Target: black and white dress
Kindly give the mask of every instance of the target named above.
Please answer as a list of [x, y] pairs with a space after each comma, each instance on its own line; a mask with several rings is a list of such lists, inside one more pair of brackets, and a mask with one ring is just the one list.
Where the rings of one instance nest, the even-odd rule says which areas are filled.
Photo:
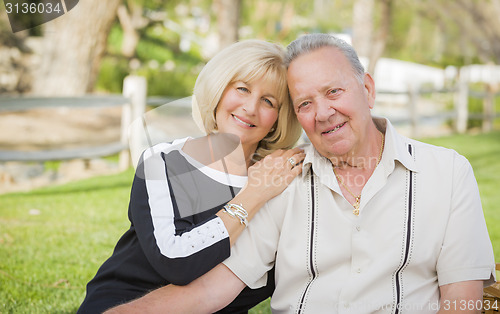
[[[111, 257], [100, 267], [96, 275], [87, 285], [87, 295], [77, 313], [100, 313], [109, 308], [135, 299], [155, 289], [168, 284], [185, 285], [207, 272], [230, 256], [230, 246], [229, 235], [221, 219], [215, 214], [230, 200], [236, 195], [246, 182], [246, 177], [233, 175], [215, 170], [200, 163], [181, 150], [188, 138], [168, 143], [161, 143], [146, 150], [140, 159], [133, 182], [128, 213], [131, 225], [118, 242]], [[254, 290], [247, 288], [227, 307], [220, 312], [234, 313], [244, 312], [271, 295], [274, 288], [274, 278], [272, 272], [265, 287]]]

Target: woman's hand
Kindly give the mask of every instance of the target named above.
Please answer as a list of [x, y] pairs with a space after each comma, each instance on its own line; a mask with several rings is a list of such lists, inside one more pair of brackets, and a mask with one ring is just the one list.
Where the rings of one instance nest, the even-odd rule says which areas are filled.
[[256, 197], [260, 198], [262, 202], [265, 202], [281, 193], [292, 181], [296, 176], [302, 172], [302, 163], [305, 157], [304, 151], [300, 148], [296, 148], [288, 150], [278, 150], [267, 156], [263, 159], [248, 168], [248, 181], [243, 191], [250, 192]]
[[[265, 203], [282, 192], [293, 180], [298, 175], [302, 172], [302, 163], [305, 157], [304, 151], [299, 148], [288, 150], [278, 150], [256, 163], [248, 169], [248, 180], [246, 186], [228, 203], [237, 204], [244, 208], [248, 215], [246, 220], [251, 221], [254, 216]], [[225, 226], [229, 233], [230, 237], [230, 245], [232, 246], [245, 227], [240, 222], [240, 220], [225, 213], [222, 209], [217, 214], [223, 221]]]

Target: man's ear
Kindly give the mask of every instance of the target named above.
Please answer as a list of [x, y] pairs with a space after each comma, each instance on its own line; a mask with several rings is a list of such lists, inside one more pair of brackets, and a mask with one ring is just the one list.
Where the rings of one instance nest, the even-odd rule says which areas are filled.
[[372, 77], [369, 73], [365, 73], [363, 81], [364, 81], [364, 87], [367, 94], [370, 109], [373, 109], [375, 102], [376, 94], [375, 83]]

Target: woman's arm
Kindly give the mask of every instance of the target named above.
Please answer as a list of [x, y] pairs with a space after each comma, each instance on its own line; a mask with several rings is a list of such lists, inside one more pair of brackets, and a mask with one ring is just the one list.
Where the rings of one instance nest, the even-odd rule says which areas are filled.
[[[201, 224], [179, 231], [176, 222], [179, 218], [170, 193], [171, 186], [167, 176], [167, 171], [163, 152], [169, 153], [169, 146], [165, 145], [161, 147], [154, 147], [156, 151], [148, 155], [147, 151], [138, 166], [132, 188], [129, 209], [129, 217], [143, 253], [150, 265], [166, 282], [181, 285], [185, 285], [208, 271], [229, 256], [229, 238], [226, 230], [221, 220], [214, 215]], [[183, 224], [182, 228], [188, 224]]]
[[[301, 164], [305, 156], [303, 150], [299, 148], [288, 150], [279, 150], [274, 152], [252, 166], [248, 170], [248, 180], [245, 186], [229, 203], [241, 205], [248, 213], [248, 221], [250, 221], [266, 202], [273, 198], [282, 192], [302, 170]], [[229, 215], [222, 210], [216, 213], [222, 220], [230, 236], [230, 245], [233, 245], [245, 227], [240, 220]], [[291, 157], [297, 166], [292, 167], [289, 161]]]

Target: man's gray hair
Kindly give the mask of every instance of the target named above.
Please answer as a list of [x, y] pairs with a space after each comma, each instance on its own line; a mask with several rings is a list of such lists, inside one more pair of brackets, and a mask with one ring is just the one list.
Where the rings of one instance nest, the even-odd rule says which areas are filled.
[[356, 76], [360, 82], [363, 82], [363, 78], [365, 71], [363, 66], [360, 61], [356, 52], [353, 47], [343, 40], [328, 34], [318, 33], [313, 34], [307, 34], [300, 37], [295, 40], [288, 45], [285, 58], [285, 63], [288, 68], [290, 63], [302, 54], [308, 53], [323, 47], [332, 47], [337, 49], [342, 53], [343, 53], [350, 63], [354, 71]]

